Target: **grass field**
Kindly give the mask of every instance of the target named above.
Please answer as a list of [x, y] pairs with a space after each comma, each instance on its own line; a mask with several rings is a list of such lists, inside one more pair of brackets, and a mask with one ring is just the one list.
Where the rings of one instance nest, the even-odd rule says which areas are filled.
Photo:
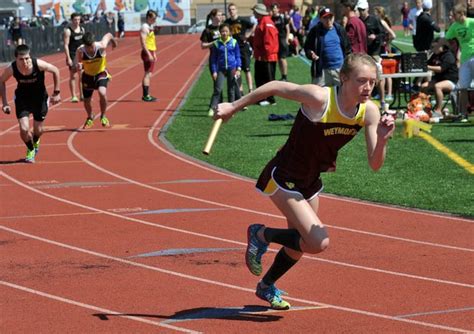
[[[372, 172], [368, 166], [363, 131], [339, 153], [337, 173], [323, 173], [325, 192], [370, 201], [474, 217], [474, 177], [473, 173], [474, 147], [474, 126], [472, 118], [470, 123], [442, 123], [434, 125], [431, 135], [453, 153], [466, 160], [470, 171], [464, 168], [422, 138], [418, 137], [407, 139], [402, 136], [402, 127], [399, 122], [395, 134], [390, 141], [384, 167], [377, 173]], [[208, 106], [212, 92], [212, 83], [206, 67], [190, 93], [185, 103], [166, 132], [166, 138], [176, 149], [188, 155], [241, 175], [256, 179], [267, 162], [285, 142], [293, 121], [268, 121], [268, 114], [295, 114], [298, 109], [297, 103], [277, 98], [277, 105], [266, 107], [252, 106], [246, 111], [238, 113], [229, 123], [222, 126], [210, 156], [204, 156], [201, 152], [213, 122], [207, 115]], [[310, 83], [309, 66], [298, 57], [288, 58], [289, 68], [288, 80], [297, 83]]]

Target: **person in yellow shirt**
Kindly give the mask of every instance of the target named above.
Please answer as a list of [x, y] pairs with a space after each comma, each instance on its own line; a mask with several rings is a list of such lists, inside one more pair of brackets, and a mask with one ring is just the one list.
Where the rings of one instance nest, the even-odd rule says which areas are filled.
[[302, 103], [287, 141], [272, 160], [264, 168], [255, 186], [271, 199], [287, 219], [288, 229], [274, 228], [260, 224], [251, 224], [247, 230], [248, 245], [246, 252], [246, 264], [252, 274], [259, 276], [263, 273], [262, 258], [271, 242], [283, 246], [275, 257], [273, 263], [257, 285], [256, 290], [257, 297], [269, 302], [272, 309], [290, 309], [290, 304], [281, 297], [282, 293], [274, 284], [296, 264], [305, 253], [316, 254], [325, 250], [329, 244], [329, 235], [318, 213], [319, 203], [319, 194], [323, 188], [320, 173], [335, 171], [338, 151], [355, 137], [359, 130], [365, 127], [365, 134], [368, 163], [372, 170], [377, 171], [382, 167], [385, 159], [387, 143], [394, 130], [395, 124], [393, 116], [388, 114], [381, 115], [378, 108], [369, 98], [377, 81], [377, 64], [369, 55], [358, 53], [347, 55], [340, 71], [340, 86], [322, 87], [313, 84], [303, 85], [280, 81], [270, 81], [235, 102], [219, 104], [213, 118], [228, 121], [235, 113], [272, 95]]
[[156, 45], [154, 29], [154, 25], [156, 21], [157, 17], [157, 13], [153, 10], [148, 10], [146, 14], [146, 22], [142, 26], [140, 32], [140, 40], [142, 48], [141, 57], [144, 64], [144, 76], [142, 82], [143, 93], [142, 100], [148, 102], [152, 102], [158, 99], [149, 94], [149, 89], [151, 76], [156, 60]]
[[106, 68], [106, 48], [110, 42], [113, 48], [117, 47], [117, 42], [111, 33], [105, 34], [101, 40], [96, 43], [94, 34], [90, 32], [86, 32], [83, 37], [83, 44], [77, 49], [76, 58], [78, 69], [82, 67], [83, 71], [82, 78], [82, 87], [84, 99], [84, 104], [87, 114], [87, 118], [83, 127], [84, 129], [92, 127], [94, 118], [92, 111], [91, 99], [94, 89], [98, 91], [100, 99], [101, 123], [103, 127], [110, 127], [109, 119], [105, 116], [107, 108], [107, 88], [108, 82], [111, 77]]

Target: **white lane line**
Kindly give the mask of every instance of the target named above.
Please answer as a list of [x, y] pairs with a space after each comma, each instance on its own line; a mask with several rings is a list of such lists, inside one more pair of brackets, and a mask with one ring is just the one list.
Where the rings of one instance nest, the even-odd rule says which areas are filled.
[[[247, 288], [240, 286], [217, 281], [186, 274], [140, 263], [81, 248], [26, 233], [0, 225], [0, 229], [26, 237], [63, 248], [114, 261], [125, 264], [166, 274], [190, 280], [240, 291], [248, 292], [254, 294], [254, 289]], [[322, 307], [326, 307], [345, 312], [378, 318], [411, 324], [426, 327], [446, 330], [448, 331], [466, 333], [466, 329], [457, 328], [408, 319], [388, 315], [379, 313], [324, 303], [314, 301], [286, 296], [285, 299], [306, 304]]]
[[454, 313], [460, 312], [473, 311], [474, 307], [467, 307], [465, 308], [461, 308], [444, 310], [434, 311], [416, 313], [403, 315], [396, 316], [396, 317], [401, 318], [408, 318], [420, 316], [433, 315], [441, 314]]
[[125, 313], [107, 309], [84, 303], [62, 297], [60, 296], [54, 295], [34, 289], [1, 280], [0, 279], [0, 284], [12, 288], [50, 299], [64, 303], [70, 304], [76, 306], [90, 310], [98, 312], [120, 316], [120, 318], [125, 318], [131, 320], [140, 322], [152, 325], [166, 328], [172, 330], [192, 334], [196, 334], [201, 332], [194, 331], [171, 325], [167, 323], [163, 322], [154, 321], [136, 316], [128, 315]]
[[[55, 196], [37, 189], [25, 184], [0, 170], [0, 175], [6, 178], [16, 184], [31, 191], [57, 201], [88, 210], [100, 213], [117, 218], [157, 228], [160, 228], [176, 232], [217, 241], [244, 246], [248, 246], [246, 243], [228, 239], [221, 238], [202, 233], [194, 232], [169, 226], [159, 224], [135, 218], [129, 216], [125, 216], [115, 213], [96, 208]], [[305, 255], [304, 258], [316, 261], [327, 263], [374, 272], [408, 278], [450, 285], [470, 288], [474, 288], [474, 285], [464, 283], [449, 281], [397, 272], [362, 266], [314, 257]], [[269, 249], [269, 251], [275, 252], [279, 249]]]

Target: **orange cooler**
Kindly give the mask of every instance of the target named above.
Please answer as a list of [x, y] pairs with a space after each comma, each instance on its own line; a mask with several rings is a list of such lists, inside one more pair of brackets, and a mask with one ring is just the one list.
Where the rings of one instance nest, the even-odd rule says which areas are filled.
[[398, 66], [399, 62], [395, 59], [391, 58], [393, 59], [382, 59], [381, 63], [382, 65], [382, 70], [383, 74], [390, 74], [397, 73], [398, 71]]

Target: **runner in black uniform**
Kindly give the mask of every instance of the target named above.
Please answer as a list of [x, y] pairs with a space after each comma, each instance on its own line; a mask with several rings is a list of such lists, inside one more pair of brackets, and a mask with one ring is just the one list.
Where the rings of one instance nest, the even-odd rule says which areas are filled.
[[226, 120], [244, 107], [262, 100], [270, 95], [274, 95], [301, 102], [301, 107], [287, 141], [274, 158], [267, 165], [262, 172], [257, 183], [257, 188], [269, 196], [287, 219], [288, 229], [270, 228], [260, 224], [250, 225], [248, 229], [248, 245], [246, 253], [246, 263], [251, 273], [258, 276], [262, 274], [261, 256], [266, 252], [269, 243], [273, 242], [283, 246], [276, 256], [272, 265], [257, 285], [256, 294], [259, 298], [269, 302], [273, 309], [289, 309], [291, 304], [281, 298], [281, 291], [275, 287], [275, 282], [285, 274], [306, 253], [315, 254], [323, 251], [328, 247], [329, 239], [326, 229], [318, 215], [319, 200], [318, 195], [322, 188], [320, 173], [335, 170], [337, 153], [364, 126], [369, 166], [376, 172], [384, 163], [387, 142], [394, 130], [394, 118], [390, 115], [380, 116], [378, 107], [369, 100], [377, 78], [377, 67], [375, 62], [369, 55], [353, 54], [347, 56], [340, 72], [341, 87], [321, 87], [314, 85], [298, 85], [286, 82], [272, 81], [258, 88], [253, 92], [234, 102], [219, 104], [214, 118]]
[[[32, 163], [35, 161], [35, 157], [39, 150], [40, 138], [43, 132], [43, 121], [45, 120], [48, 110], [48, 96], [44, 81], [44, 71], [52, 73], [54, 81], [54, 90], [51, 100], [52, 104], [60, 103], [60, 98], [59, 83], [60, 85], [59, 71], [57, 67], [39, 59], [31, 58], [30, 53], [30, 48], [26, 45], [19, 45], [15, 51], [15, 61], [5, 69], [0, 78], [0, 93], [2, 97], [3, 106], [1, 110], [8, 115], [11, 111], [6, 94], [6, 88], [5, 83], [12, 75], [17, 80], [18, 84], [16, 89], [14, 98], [15, 102], [16, 116], [19, 123], [20, 135], [22, 139], [27, 147], [27, 153], [25, 161]], [[29, 118], [29, 114], [33, 114], [33, 132], [30, 131]]]
[[[65, 28], [63, 37], [64, 43], [64, 51], [66, 55], [66, 63], [69, 68], [70, 75], [69, 84], [71, 95], [71, 102], [77, 103], [79, 100], [76, 93], [76, 82], [79, 73], [80, 78], [80, 71], [78, 71], [75, 63], [76, 57], [75, 57], [77, 48], [82, 44], [82, 39], [85, 32], [84, 28], [80, 26], [81, 18], [81, 13], [72, 13], [71, 16], [71, 25]], [[81, 96], [81, 101], [83, 98], [81, 85], [79, 79], [78, 85]]]

